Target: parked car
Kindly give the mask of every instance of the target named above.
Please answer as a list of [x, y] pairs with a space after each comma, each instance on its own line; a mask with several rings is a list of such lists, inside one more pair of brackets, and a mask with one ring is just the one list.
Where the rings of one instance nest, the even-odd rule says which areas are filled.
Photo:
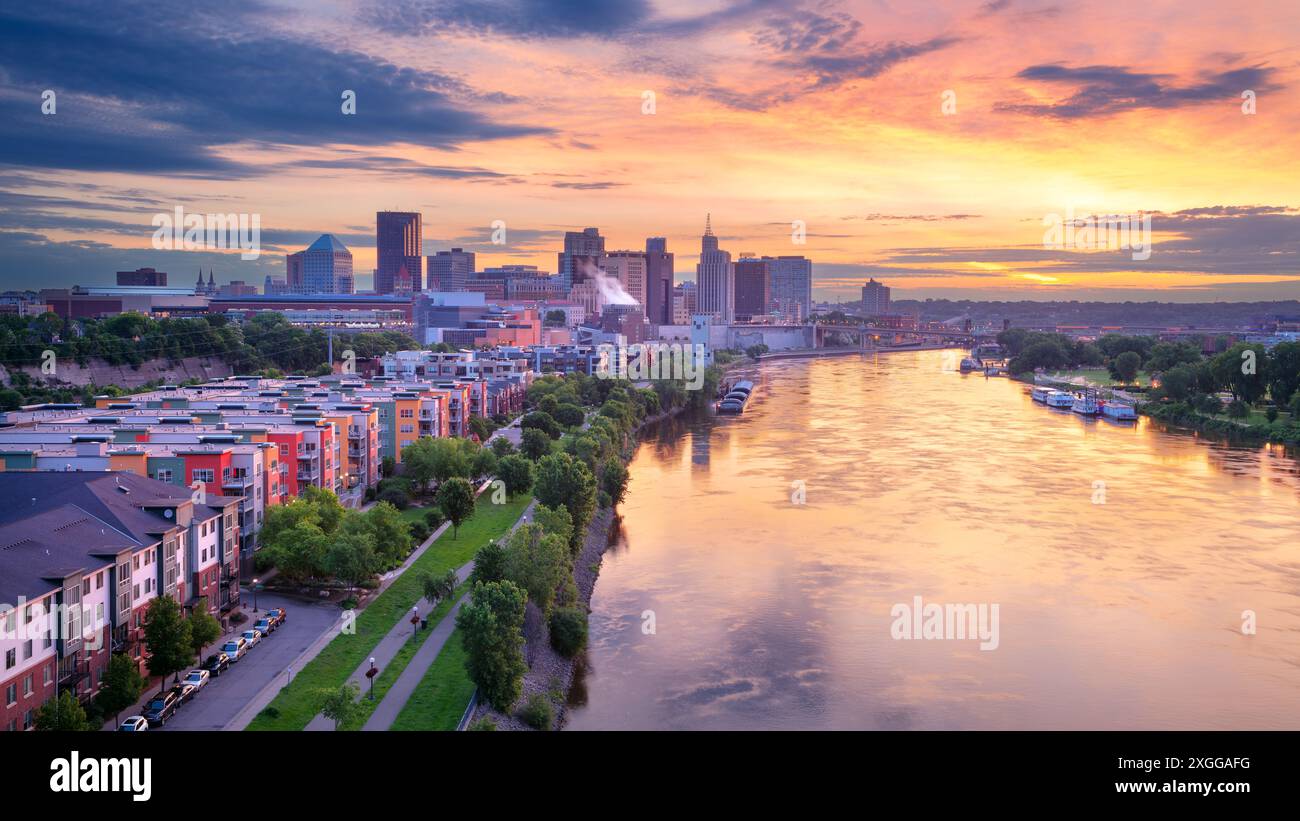
[[203, 666], [203, 670], [209, 673], [215, 678], [228, 669], [230, 661], [229, 656], [224, 652], [218, 652], [208, 657]]
[[254, 629], [264, 635], [268, 635], [276, 629], [277, 623], [269, 621], [268, 619], [261, 619], [254, 623]]
[[287, 619], [287, 610], [284, 608], [271, 608], [266, 611], [268, 619], [272, 619], [277, 627]]
[[227, 641], [223, 646], [222, 651], [232, 664], [238, 662], [248, 650], [249, 646], [247, 640], [241, 637]]
[[244, 630], [241, 636], [246, 641], [249, 649], [259, 644], [262, 637], [262, 632], [256, 629]]
[[209, 682], [211, 676], [208, 670], [202, 669], [196, 669], [191, 671], [183, 681], [193, 686], [196, 691], [202, 690]]
[[142, 716], [130, 716], [124, 719], [117, 731], [137, 732], [148, 731], [149, 727], [148, 721]]
[[197, 687], [185, 681], [183, 681], [174, 685], [169, 691], [177, 696], [179, 703], [183, 704], [191, 700], [198, 691]]
[[162, 695], [154, 698], [146, 706], [144, 716], [150, 728], [163, 726], [175, 713], [181, 704], [176, 692], [168, 691]]

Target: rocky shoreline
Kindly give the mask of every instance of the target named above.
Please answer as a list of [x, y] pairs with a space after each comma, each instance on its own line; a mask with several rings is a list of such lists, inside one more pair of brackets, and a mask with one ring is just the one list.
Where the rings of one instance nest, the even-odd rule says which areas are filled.
[[[525, 647], [525, 661], [529, 668], [524, 677], [522, 693], [513, 708], [517, 710], [536, 694], [549, 696], [554, 710], [554, 729], [562, 729], [568, 714], [567, 698], [582, 654], [569, 658], [562, 657], [550, 644], [548, 624], [537, 607], [530, 601], [527, 606], [524, 629]], [[610, 545], [612, 532], [618, 520], [616, 510], [611, 507], [597, 510], [588, 526], [582, 549], [574, 561], [574, 580], [577, 590], [577, 604], [590, 613], [590, 603], [600, 571], [604, 554]], [[488, 717], [494, 721], [498, 730], [520, 730], [529, 731], [533, 729], [513, 713], [506, 715], [494, 709], [483, 700], [477, 704], [469, 724]], [[643, 420], [636, 430], [637, 436], [645, 427], [672, 417], [683, 411], [684, 407], [664, 412]]]

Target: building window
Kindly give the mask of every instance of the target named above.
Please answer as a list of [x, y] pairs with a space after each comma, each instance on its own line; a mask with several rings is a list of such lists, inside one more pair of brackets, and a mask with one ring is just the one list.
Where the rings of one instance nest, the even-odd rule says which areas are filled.
[[31, 658], [33, 654], [33, 641], [29, 639], [23, 643], [23, 659], [26, 660]]
[[214, 469], [193, 469], [191, 472], [192, 482], [197, 482], [212, 483], [214, 480]]
[[17, 702], [17, 684], [9, 684], [6, 688], [5, 702], [6, 706], [14, 706]]
[[104, 572], [102, 571], [96, 574], [95, 589], [97, 590], [102, 589], [103, 585], [104, 577]]
[[8, 649], [5, 654], [5, 668], [6, 670], [10, 669], [16, 665], [16, 649]]
[[83, 595], [89, 595], [91, 591], [91, 578], [85, 578], [83, 582]]
[[169, 469], [158, 469], [155, 475], [156, 480], [171, 483], [173, 476], [173, 472]]
[[25, 731], [31, 729], [33, 725], [33, 711], [29, 709], [24, 714], [23, 728]]
[[51, 684], [53, 680], [53, 673], [54, 665], [52, 661], [50, 664], [45, 666], [43, 673], [44, 685], [47, 686]]
[[33, 682], [33, 674], [28, 674], [23, 681], [23, 695], [25, 699], [29, 697], [34, 693]]

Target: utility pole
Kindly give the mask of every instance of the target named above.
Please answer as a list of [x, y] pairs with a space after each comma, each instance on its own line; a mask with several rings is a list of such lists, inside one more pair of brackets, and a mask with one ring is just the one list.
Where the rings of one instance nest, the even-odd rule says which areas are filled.
[[328, 339], [328, 362], [332, 371], [333, 363], [332, 343], [333, 337], [333, 328], [332, 326], [327, 329]]

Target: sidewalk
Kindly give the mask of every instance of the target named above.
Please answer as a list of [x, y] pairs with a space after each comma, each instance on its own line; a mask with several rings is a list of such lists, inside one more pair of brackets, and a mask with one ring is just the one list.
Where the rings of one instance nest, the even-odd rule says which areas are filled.
[[[395, 720], [455, 629], [455, 617], [464, 601], [462, 597], [433, 629], [432, 633], [412, 658], [398, 678], [389, 689], [362, 729], [366, 731], [387, 730]], [[521, 525], [527, 522], [537, 503], [533, 499], [510, 529], [511, 534]], [[471, 561], [457, 570], [458, 581], [462, 584], [469, 578], [475, 563]], [[325, 727], [314, 727], [309, 725], [307, 729], [332, 729], [332, 722], [325, 720]], [[381, 649], [392, 636], [391, 632], [381, 643]], [[376, 665], [382, 668], [376, 651]], [[312, 723], [322, 720], [323, 716], [317, 716]], [[427, 605], [428, 601], [421, 599], [421, 605]], [[364, 668], [361, 672], [364, 679]]]
[[[269, 683], [239, 711], [222, 729], [227, 730], [242, 730], [265, 708], [292, 679], [295, 670], [300, 670], [309, 663], [336, 637], [341, 634], [344, 623], [340, 620], [321, 634], [313, 644], [286, 667], [284, 680], [277, 679]], [[381, 576], [379, 585], [370, 600], [376, 598], [417, 561], [450, 526], [450, 522], [445, 522], [410, 554], [400, 567]], [[409, 622], [404, 619], [398, 621], [390, 635], [405, 627], [408, 637], [411, 627]], [[492, 484], [489, 479], [478, 489], [476, 496], [484, 492]], [[327, 729], [332, 729], [332, 723], [326, 720]], [[312, 724], [322, 719], [319, 714]], [[364, 669], [360, 682], [364, 684]], [[319, 729], [310, 725], [306, 729]], [[380, 664], [377, 655], [375, 663]], [[365, 670], [369, 667], [367, 659]], [[356, 679], [354, 675], [349, 681]]]

